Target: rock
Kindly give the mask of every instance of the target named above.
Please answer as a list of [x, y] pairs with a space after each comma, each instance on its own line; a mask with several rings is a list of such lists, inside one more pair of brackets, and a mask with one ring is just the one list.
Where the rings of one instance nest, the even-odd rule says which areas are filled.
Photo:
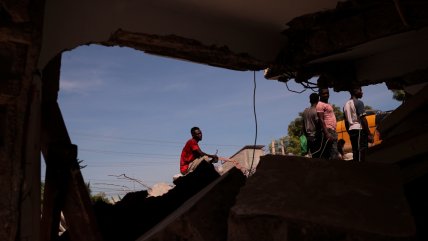
[[173, 188], [174, 187], [166, 183], [157, 183], [153, 185], [148, 191], [149, 196], [155, 197], [160, 196], [161, 196], [169, 191], [169, 190]]

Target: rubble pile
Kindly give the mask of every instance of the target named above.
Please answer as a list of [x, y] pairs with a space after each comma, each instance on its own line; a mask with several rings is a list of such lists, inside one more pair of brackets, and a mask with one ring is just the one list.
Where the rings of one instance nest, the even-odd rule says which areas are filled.
[[195, 171], [174, 181], [175, 187], [165, 194], [158, 197], [148, 197], [148, 191], [142, 191], [129, 193], [120, 201], [113, 205], [104, 203], [96, 203], [94, 206], [96, 216], [103, 238], [107, 241], [112, 240], [131, 241], [135, 240], [178, 208], [185, 202], [212, 182], [220, 177], [211, 164], [206, 163], [202, 163]]
[[128, 194], [119, 202], [114, 205], [99, 203], [95, 205], [95, 212], [104, 240], [141, 241], [184, 240], [191, 241], [254, 241], [267, 240], [271, 241], [294, 240], [368, 240], [373, 241], [396, 240], [416, 240], [417, 235], [414, 216], [406, 196], [401, 176], [402, 171], [398, 165], [378, 163], [369, 163], [345, 162], [338, 160], [313, 159], [294, 156], [267, 155], [262, 157], [256, 173], [248, 178], [235, 167], [220, 177], [212, 165], [204, 162], [193, 172], [175, 181], [176, 186], [163, 196], [149, 198], [146, 190]]
[[377, 163], [344, 162], [340, 160], [329, 160], [315, 159], [293, 156], [277, 156], [269, 155], [263, 157], [256, 173], [249, 179], [238, 195], [236, 202], [230, 213], [228, 240], [250, 241], [261, 240], [279, 241], [286, 240], [414, 240], [415, 234], [414, 221], [405, 196], [401, 180], [400, 171], [398, 166]]
[[186, 202], [164, 220], [138, 239], [137, 241], [153, 241], [176, 240], [188, 240], [219, 241], [227, 239], [229, 214], [231, 209], [235, 204], [236, 198], [241, 188], [246, 183], [246, 177], [238, 168], [233, 168], [206, 187]]

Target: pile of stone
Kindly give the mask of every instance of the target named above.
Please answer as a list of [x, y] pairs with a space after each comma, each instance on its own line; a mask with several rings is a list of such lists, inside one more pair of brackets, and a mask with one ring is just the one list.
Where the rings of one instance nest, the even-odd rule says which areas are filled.
[[368, 240], [372, 241], [395, 240], [415, 240], [418, 235], [415, 226], [415, 221], [404, 192], [400, 168], [395, 165], [376, 163], [363, 163], [304, 158], [305, 157], [268, 155], [262, 157], [256, 173], [248, 178], [235, 168], [220, 176], [211, 164], [203, 163], [192, 173], [179, 178], [175, 181], [176, 186], [164, 195], [157, 197], [148, 197], [147, 191], [131, 193], [114, 205], [104, 204], [95, 204], [95, 211], [104, 240], [139, 241], [185, 240], [190, 241], [253, 241], [267, 240], [271, 241], [294, 240]]
[[[166, 193], [161, 196], [155, 197], [149, 195], [147, 191], [142, 191], [129, 193], [120, 201], [113, 205], [104, 203], [96, 203], [94, 207], [100, 230], [105, 241], [115, 241], [119, 240], [124, 241], [133, 241], [145, 233], [166, 218], [172, 213], [178, 209], [183, 208], [190, 199], [201, 194], [201, 192], [213, 183], [217, 183], [221, 180], [234, 179], [225, 187], [219, 187], [216, 195], [218, 195], [217, 199], [221, 199], [219, 203], [213, 202], [216, 198], [211, 198], [211, 204], [206, 207], [207, 211], [211, 212], [216, 211], [210, 214], [211, 218], [216, 215], [220, 215], [219, 220], [223, 219], [225, 223], [223, 228], [226, 229], [226, 222], [229, 210], [233, 203], [239, 188], [245, 181], [245, 176], [239, 171], [232, 171], [230, 175], [220, 176], [216, 171], [213, 165], [206, 163], [202, 163], [195, 171], [174, 181], [175, 187], [171, 189]], [[226, 197], [222, 196], [233, 186], [234, 192], [229, 199], [227, 204], [223, 201]], [[199, 216], [194, 222], [202, 224], [203, 216]], [[211, 225], [219, 226], [219, 223], [212, 223]], [[210, 230], [217, 229], [211, 226]], [[198, 211], [199, 215], [204, 215]]]

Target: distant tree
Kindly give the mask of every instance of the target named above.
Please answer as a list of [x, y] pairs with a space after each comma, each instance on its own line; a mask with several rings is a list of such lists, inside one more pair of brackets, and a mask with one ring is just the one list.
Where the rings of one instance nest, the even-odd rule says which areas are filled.
[[335, 116], [337, 121], [340, 121], [344, 119], [344, 116], [341, 108], [333, 104], [334, 105], [332, 105]]
[[[288, 136], [288, 135], [280, 138], [274, 141], [274, 145], [275, 153], [277, 154], [281, 154], [282, 152], [282, 143], [284, 146], [285, 155], [291, 153], [296, 155], [300, 155], [300, 144], [299, 137], [295, 136]], [[272, 152], [272, 143], [269, 144], [269, 150], [271, 154]]]
[[106, 203], [110, 203], [110, 202], [107, 196], [104, 192], [100, 192], [94, 195], [91, 195], [91, 199], [92, 203], [102, 202]]
[[[299, 112], [298, 117], [291, 121], [288, 127], [287, 132], [288, 130], [288, 135], [282, 137], [276, 140], [275, 139], [275, 143], [274, 150], [275, 148], [275, 153], [281, 153], [281, 145], [283, 142], [284, 146], [286, 155], [287, 154], [292, 153], [296, 155], [300, 155], [300, 145], [299, 136], [302, 135], [302, 118], [303, 112]], [[271, 152], [272, 148], [272, 144], [269, 144], [269, 149]]]
[[299, 155], [301, 154], [300, 141], [299, 136], [292, 135], [294, 136], [287, 136], [284, 138], [285, 150], [286, 154], [288, 154], [292, 153], [295, 155]]
[[42, 180], [41, 182], [41, 190], [40, 188], [41, 194], [40, 192], [41, 196], [41, 209], [43, 209], [43, 202], [44, 194], [45, 184]]
[[393, 99], [394, 99], [401, 102], [405, 101], [406, 94], [405, 94], [404, 90], [391, 90], [393, 93]]
[[373, 107], [366, 105], [365, 104], [364, 109], [367, 114], [373, 114], [377, 112], [375, 111], [377, 110], [373, 109]]
[[99, 202], [110, 203], [110, 202], [105, 192], [100, 192], [94, 195], [93, 196], [90, 183], [89, 181], [86, 185], [90, 198], [93, 204], [94, 203]]
[[41, 196], [43, 200], [44, 190], [45, 188], [45, 184], [42, 180], [41, 183]]
[[292, 121], [290, 123], [288, 126], [288, 135], [291, 136], [297, 136], [297, 137], [301, 135], [302, 134], [303, 122], [302, 124], [303, 118], [303, 112], [299, 112], [298, 115], [299, 116]]

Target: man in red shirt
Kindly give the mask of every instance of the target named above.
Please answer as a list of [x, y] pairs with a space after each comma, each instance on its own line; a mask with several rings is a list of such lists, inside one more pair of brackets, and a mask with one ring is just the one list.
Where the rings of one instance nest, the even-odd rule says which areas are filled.
[[218, 160], [218, 155], [210, 155], [202, 152], [198, 144], [198, 142], [202, 140], [202, 133], [199, 127], [193, 127], [191, 130], [192, 139], [188, 140], [185, 145], [183, 149], [181, 154], [180, 165], [180, 172], [184, 175], [195, 170], [197, 166], [202, 162], [200, 161], [214, 162]]

